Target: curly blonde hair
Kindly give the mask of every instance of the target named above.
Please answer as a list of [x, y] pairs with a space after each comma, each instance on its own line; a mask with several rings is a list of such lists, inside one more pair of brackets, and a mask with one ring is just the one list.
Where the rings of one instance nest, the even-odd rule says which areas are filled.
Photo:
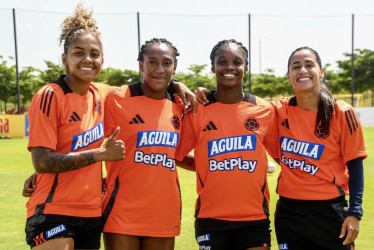
[[102, 50], [101, 34], [98, 30], [98, 28], [96, 25], [96, 20], [92, 18], [93, 10], [88, 10], [83, 8], [82, 4], [78, 4], [75, 10], [75, 16], [69, 16], [65, 19], [61, 25], [62, 30], [60, 35], [60, 39], [59, 45], [64, 44], [64, 53], [67, 53], [67, 48], [73, 40], [82, 34], [86, 34], [88, 33], [92, 35], [97, 38], [100, 44], [101, 50]]

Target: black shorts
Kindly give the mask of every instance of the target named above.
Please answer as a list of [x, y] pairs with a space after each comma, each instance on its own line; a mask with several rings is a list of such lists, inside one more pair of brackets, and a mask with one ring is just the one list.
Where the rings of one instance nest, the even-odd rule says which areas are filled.
[[48, 214], [42, 214], [38, 215], [35, 215], [27, 219], [25, 231], [26, 233], [26, 242], [32, 248], [39, 245], [48, 240], [59, 238], [73, 238], [75, 248], [80, 249], [99, 249], [102, 229], [102, 222], [101, 217], [87, 218], [58, 215]]
[[241, 250], [256, 247], [271, 246], [270, 226], [270, 222], [268, 219], [256, 221], [242, 221], [238, 222], [234, 221], [226, 221], [210, 219], [197, 219], [195, 223], [195, 234], [197, 242], [199, 245], [199, 249], [224, 250], [230, 249], [235, 250]]
[[279, 249], [285, 250], [302, 249], [325, 249], [338, 250], [351, 249], [354, 243], [346, 245], [342, 244], [345, 238], [340, 239], [339, 236], [341, 231], [341, 227], [347, 215], [348, 205], [344, 196], [331, 200], [315, 201], [295, 200], [282, 197], [278, 200], [275, 215], [275, 230]]

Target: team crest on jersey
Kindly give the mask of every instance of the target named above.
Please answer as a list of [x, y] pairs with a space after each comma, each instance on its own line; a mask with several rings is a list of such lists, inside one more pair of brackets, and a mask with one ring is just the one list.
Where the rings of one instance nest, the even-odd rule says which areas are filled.
[[323, 139], [327, 138], [330, 134], [330, 132], [325, 130], [320, 124], [320, 127], [319, 125], [315, 131], [315, 134], [318, 138]]
[[180, 125], [181, 125], [179, 117], [174, 115], [171, 119], [171, 123], [176, 130], [180, 130]]
[[248, 129], [250, 131], [256, 131], [259, 127], [259, 122], [254, 118], [248, 118], [245, 122], [244, 124], [247, 130]]
[[285, 152], [294, 154], [313, 159], [315, 159], [319, 160], [324, 150], [325, 145], [308, 142], [303, 141], [299, 141], [291, 138], [285, 137], [282, 136], [280, 142], [282, 151]]
[[100, 100], [97, 100], [95, 103], [95, 108], [96, 110], [99, 114], [101, 117], [101, 104]]
[[216, 156], [217, 155], [231, 152], [240, 151], [251, 151], [256, 149], [256, 141], [257, 135], [253, 134], [254, 135], [247, 135], [230, 137], [222, 138], [214, 140], [208, 142], [208, 157]]
[[104, 138], [103, 121], [101, 121], [101, 122], [91, 129], [87, 131], [77, 135], [75, 135], [74, 134], [71, 148], [71, 152], [73, 152], [79, 149], [85, 148], [91, 144]]
[[174, 132], [168, 131], [141, 131], [137, 133], [137, 143], [136, 148], [151, 146], [163, 146], [176, 148], [178, 144], [179, 140], [179, 134]]

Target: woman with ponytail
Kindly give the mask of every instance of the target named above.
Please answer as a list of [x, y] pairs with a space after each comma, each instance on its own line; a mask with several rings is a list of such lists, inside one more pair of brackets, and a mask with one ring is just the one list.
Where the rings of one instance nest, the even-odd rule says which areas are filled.
[[[348, 104], [342, 101], [334, 99], [324, 82], [324, 72], [319, 55], [316, 51], [308, 47], [301, 47], [292, 52], [288, 61], [288, 80], [293, 86], [296, 96], [289, 98], [282, 98], [273, 102], [276, 111], [279, 131], [280, 154], [279, 158], [281, 170], [278, 180], [277, 192], [280, 196], [275, 213], [275, 227], [279, 249], [354, 249], [354, 241], [357, 237], [359, 230], [359, 221], [363, 215], [362, 206], [362, 198], [364, 185], [363, 166], [363, 161], [367, 156], [360, 122], [354, 109]], [[350, 195], [348, 204], [344, 197]]]

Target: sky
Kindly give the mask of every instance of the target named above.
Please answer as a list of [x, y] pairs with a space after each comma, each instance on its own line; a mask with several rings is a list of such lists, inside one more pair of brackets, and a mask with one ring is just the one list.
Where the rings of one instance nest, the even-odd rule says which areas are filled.
[[[48, 0], [0, 0], [0, 55], [11, 64], [15, 62], [7, 57], [15, 57], [14, 31], [12, 9], [15, 9], [16, 29], [19, 67], [31, 66], [42, 69], [46, 68], [44, 60], [60, 63], [62, 48], [58, 43], [61, 23], [67, 15], [72, 15], [77, 3], [83, 3], [85, 8], [92, 8], [102, 37], [104, 48], [104, 67], [137, 70], [138, 36], [137, 13], [139, 13], [140, 26], [140, 44], [154, 37], [163, 37], [172, 42], [179, 49], [178, 65], [177, 72], [189, 73], [188, 68], [191, 64], [207, 65], [205, 72], [209, 72], [210, 68], [209, 56], [212, 48], [220, 40], [233, 38], [243, 43], [246, 47], [250, 47], [250, 67], [252, 74], [262, 73], [271, 68], [277, 76], [282, 76], [286, 73], [288, 57], [293, 50], [302, 46], [313, 47], [320, 55], [323, 65], [331, 64], [330, 69], [336, 69], [336, 61], [347, 59], [342, 53], [350, 53], [352, 48], [352, 14], [354, 14], [354, 48], [374, 50], [374, 0], [316, 0], [312, 1], [274, 0], [151, 0], [88, 0], [84, 1], [70, 0], [56, 1]], [[249, 34], [249, 15], [251, 25]]]

